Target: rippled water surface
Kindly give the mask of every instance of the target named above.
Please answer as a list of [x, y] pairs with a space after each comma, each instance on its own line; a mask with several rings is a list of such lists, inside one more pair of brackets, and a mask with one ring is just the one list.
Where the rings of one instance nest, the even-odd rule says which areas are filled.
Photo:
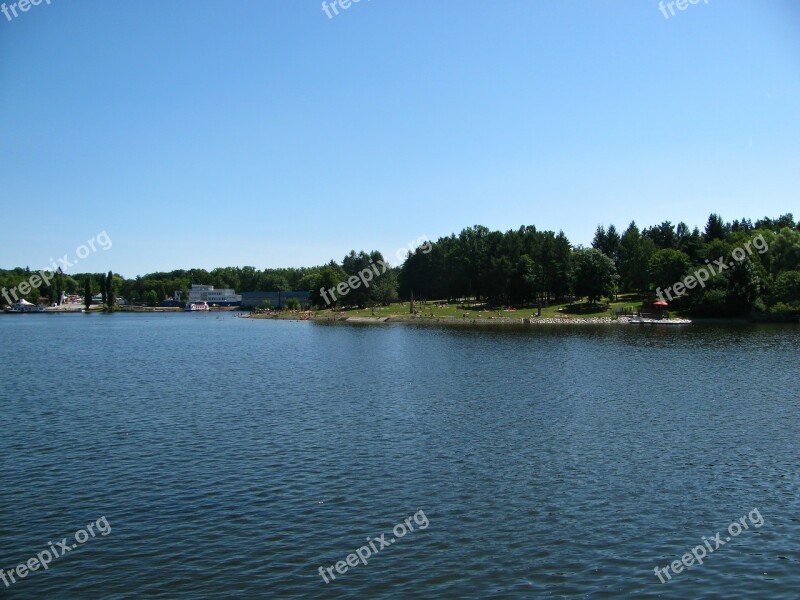
[[[433, 598], [800, 597], [800, 393], [797, 327], [716, 326], [662, 329], [615, 326], [528, 329], [321, 325], [307, 322], [254, 321], [210, 314], [119, 315], [0, 315], [0, 569], [11, 569], [104, 515], [112, 528], [6, 588], [0, 580], [0, 598], [267, 598], [294, 597]], [[757, 507], [764, 525], [752, 526], [664, 585], [654, 573], [721, 531]], [[336, 563], [404, 522], [415, 529], [341, 575]], [[326, 584], [317, 570], [332, 566], [336, 579]]]

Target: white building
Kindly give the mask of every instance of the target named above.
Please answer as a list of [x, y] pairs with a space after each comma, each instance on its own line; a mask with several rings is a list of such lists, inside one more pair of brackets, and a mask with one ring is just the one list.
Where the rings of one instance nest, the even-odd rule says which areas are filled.
[[195, 303], [206, 302], [209, 304], [214, 304], [220, 306], [228, 306], [240, 304], [242, 300], [242, 296], [236, 294], [234, 289], [223, 289], [215, 290], [213, 286], [193, 284], [188, 294], [188, 303]]

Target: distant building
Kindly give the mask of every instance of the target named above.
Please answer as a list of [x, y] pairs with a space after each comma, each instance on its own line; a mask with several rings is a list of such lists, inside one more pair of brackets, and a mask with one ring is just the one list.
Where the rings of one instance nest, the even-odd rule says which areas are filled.
[[310, 293], [306, 291], [286, 291], [284, 292], [243, 292], [241, 296], [241, 303], [242, 307], [249, 308], [258, 307], [265, 300], [269, 300], [271, 308], [283, 308], [287, 300], [291, 298], [296, 298], [303, 307], [310, 305]]
[[[196, 303], [205, 302], [210, 305], [225, 306], [235, 306], [242, 304], [242, 295], [237, 295], [233, 289], [223, 289], [215, 290], [214, 286], [193, 284], [188, 293], [188, 303]], [[180, 298], [180, 292], [176, 292], [176, 296]]]
[[[92, 297], [91, 304], [103, 305], [103, 297], [101, 294], [97, 294]], [[119, 306], [126, 306], [130, 304], [125, 298], [121, 297], [115, 297], [116, 304]], [[81, 297], [76, 296], [74, 302], [82, 304], [84, 299]], [[72, 296], [68, 301], [73, 302]]]

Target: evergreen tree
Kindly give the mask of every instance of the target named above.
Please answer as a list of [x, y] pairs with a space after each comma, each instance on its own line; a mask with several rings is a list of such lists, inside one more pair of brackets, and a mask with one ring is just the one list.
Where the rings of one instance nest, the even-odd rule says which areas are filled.
[[106, 303], [108, 308], [113, 309], [116, 303], [113, 275], [112, 271], [109, 271], [106, 277], [105, 283], [106, 293]]
[[705, 241], [708, 242], [718, 239], [724, 239], [726, 232], [726, 227], [721, 217], [717, 213], [712, 213], [709, 217], [705, 228], [704, 237]]
[[84, 289], [83, 293], [84, 299], [84, 305], [87, 311], [90, 308], [92, 301], [93, 294], [92, 289], [92, 278], [87, 275], [84, 280]]

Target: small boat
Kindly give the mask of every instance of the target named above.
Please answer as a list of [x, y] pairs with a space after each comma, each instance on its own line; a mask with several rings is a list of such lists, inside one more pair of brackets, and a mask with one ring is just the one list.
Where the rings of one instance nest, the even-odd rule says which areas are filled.
[[183, 311], [187, 312], [204, 311], [209, 311], [210, 309], [209, 305], [205, 302], [201, 302], [197, 303], [187, 303]]

